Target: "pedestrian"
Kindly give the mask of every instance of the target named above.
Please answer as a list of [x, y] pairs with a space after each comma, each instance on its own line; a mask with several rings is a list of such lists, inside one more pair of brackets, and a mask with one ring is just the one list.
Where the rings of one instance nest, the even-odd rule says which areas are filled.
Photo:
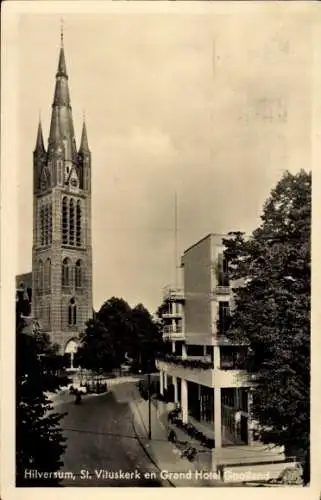
[[240, 436], [241, 418], [242, 414], [240, 409], [238, 409], [235, 413], [234, 419], [235, 425], [235, 439], [238, 439]]
[[168, 440], [173, 443], [175, 443], [177, 440], [176, 434], [174, 430], [172, 429], [171, 429], [168, 436]]
[[80, 391], [76, 390], [76, 394], [75, 403], [77, 405], [81, 404], [81, 395]]

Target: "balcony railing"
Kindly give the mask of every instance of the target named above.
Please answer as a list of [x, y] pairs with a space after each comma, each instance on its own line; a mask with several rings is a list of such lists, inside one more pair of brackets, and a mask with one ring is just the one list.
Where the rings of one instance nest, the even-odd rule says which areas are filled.
[[183, 301], [184, 299], [184, 293], [183, 288], [179, 287], [171, 286], [169, 285], [164, 288], [163, 292], [163, 296], [164, 300], [177, 301]]
[[182, 312], [172, 311], [171, 312], [167, 311], [167, 312], [162, 313], [162, 318], [165, 319], [182, 318]]
[[184, 340], [185, 338], [185, 336], [183, 332], [172, 332], [170, 333], [163, 333], [163, 340]]
[[169, 334], [174, 333], [179, 333], [181, 334], [183, 330], [181, 325], [176, 325], [176, 328], [174, 329], [173, 325], [165, 325], [163, 328], [163, 333]]
[[206, 358], [202, 359], [192, 358], [183, 358], [178, 356], [166, 354], [165, 355], [159, 356], [157, 358], [166, 362], [182, 366], [187, 368], [194, 369], [199, 369], [204, 370], [211, 369], [215, 368], [212, 361], [208, 361]]
[[185, 336], [183, 332], [182, 327], [181, 325], [176, 325], [176, 329], [174, 331], [173, 325], [165, 325], [163, 328], [163, 339], [166, 340], [180, 340], [184, 339]]
[[231, 290], [230, 286], [223, 286], [217, 285], [214, 290], [214, 294], [217, 295], [230, 295], [231, 291]]

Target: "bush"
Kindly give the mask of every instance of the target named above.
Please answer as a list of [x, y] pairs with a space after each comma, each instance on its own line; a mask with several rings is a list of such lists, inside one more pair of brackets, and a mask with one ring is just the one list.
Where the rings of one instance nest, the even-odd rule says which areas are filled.
[[181, 419], [178, 418], [175, 423], [176, 423], [176, 425], [177, 427], [182, 429], [184, 425]]
[[195, 427], [190, 423], [188, 423], [185, 425], [186, 433], [187, 431], [188, 435], [193, 436], [195, 433], [195, 429], [196, 431]]
[[200, 440], [198, 441], [202, 441], [204, 437], [203, 433], [200, 431], [196, 430], [195, 435], [194, 434], [195, 439]]
[[206, 438], [206, 436], [202, 443], [204, 446], [210, 449], [214, 449], [215, 447], [215, 443], [214, 439]]
[[173, 422], [175, 422], [177, 420], [179, 412], [180, 411], [176, 409], [171, 411], [170, 411], [168, 415], [168, 421]]
[[174, 443], [177, 441], [177, 437], [175, 431], [172, 429], [171, 429], [168, 436], [168, 440]]

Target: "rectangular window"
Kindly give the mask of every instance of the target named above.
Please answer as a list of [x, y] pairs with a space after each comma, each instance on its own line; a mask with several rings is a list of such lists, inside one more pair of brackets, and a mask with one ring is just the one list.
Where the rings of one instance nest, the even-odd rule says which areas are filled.
[[245, 369], [246, 367], [245, 363], [247, 351], [247, 347], [225, 346], [221, 346], [221, 369]]
[[217, 275], [218, 281], [218, 286], [229, 286], [228, 262], [226, 258], [223, 253], [222, 253], [218, 255], [218, 265], [217, 263], [218, 269], [218, 277]]
[[245, 412], [249, 411], [248, 410], [248, 390], [246, 389], [240, 389], [239, 391], [240, 397], [239, 402], [240, 400], [240, 409]]
[[228, 326], [228, 322], [230, 314], [230, 309], [229, 302], [227, 301], [219, 301], [219, 326], [220, 332], [219, 332], [222, 336], [227, 330]]
[[233, 369], [234, 367], [234, 356], [233, 347], [228, 347], [224, 346], [222, 347], [221, 348], [220, 367], [222, 369]]
[[203, 346], [195, 345], [188, 345], [187, 350], [188, 357], [189, 356], [191, 356], [202, 357], [204, 354]]

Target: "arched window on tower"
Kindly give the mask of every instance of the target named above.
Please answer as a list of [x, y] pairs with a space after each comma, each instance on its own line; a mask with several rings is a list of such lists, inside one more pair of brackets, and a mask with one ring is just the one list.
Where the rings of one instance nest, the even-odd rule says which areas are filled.
[[46, 292], [49, 292], [51, 289], [51, 262], [50, 258], [48, 258], [45, 263], [44, 274], [44, 288]]
[[51, 244], [52, 242], [52, 203], [49, 203], [48, 212], [48, 243]]
[[51, 305], [49, 302], [48, 304], [47, 317], [48, 329], [51, 329]]
[[63, 287], [67, 287], [71, 285], [71, 264], [69, 259], [67, 258], [66, 257], [63, 261], [62, 266], [62, 285]]
[[57, 164], [58, 174], [58, 184], [61, 185], [63, 181], [63, 165], [62, 160], [58, 160]]
[[69, 244], [73, 246], [74, 246], [75, 242], [75, 211], [74, 200], [72, 199], [70, 199], [69, 206]]
[[44, 245], [44, 208], [42, 205], [40, 208], [40, 244], [43, 245]]
[[83, 285], [83, 267], [81, 259], [76, 262], [75, 269], [75, 284], [76, 288], [81, 288]]
[[81, 245], [81, 207], [80, 200], [77, 201], [76, 212], [76, 244], [79, 248]]
[[42, 292], [43, 291], [44, 281], [44, 266], [42, 260], [40, 260], [38, 264], [38, 284], [37, 282], [38, 287], [38, 291]]
[[68, 305], [68, 325], [71, 326], [76, 325], [77, 323], [77, 308], [74, 297], [73, 299], [72, 297]]
[[44, 209], [44, 244], [47, 245], [48, 245], [49, 241], [49, 208], [47, 204]]
[[64, 244], [68, 244], [68, 212], [67, 201], [67, 197], [64, 197], [62, 201], [62, 243]]

